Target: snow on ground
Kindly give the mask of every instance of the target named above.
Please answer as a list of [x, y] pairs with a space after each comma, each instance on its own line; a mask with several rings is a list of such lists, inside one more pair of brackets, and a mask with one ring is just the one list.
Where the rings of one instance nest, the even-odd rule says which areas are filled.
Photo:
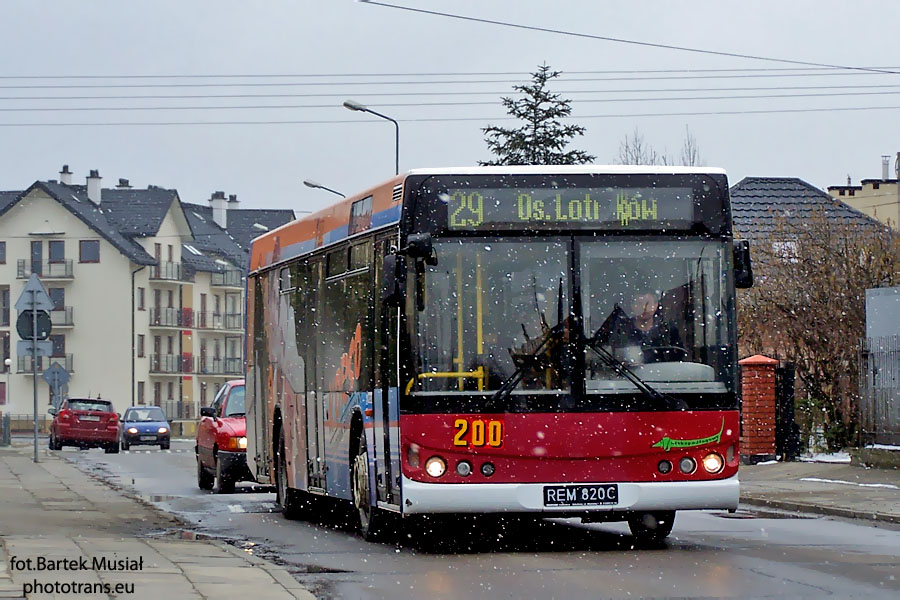
[[800, 481], [849, 485], [872, 488], [900, 489], [900, 486], [891, 484], [869, 483], [863, 483], [840, 480], [825, 479], [812, 477], [800, 478]]
[[850, 463], [851, 459], [849, 453], [843, 452], [840, 452], [831, 454], [818, 453], [814, 453], [798, 457], [798, 461], [809, 462], [845, 463]]
[[900, 446], [895, 445], [875, 444], [865, 446], [866, 449], [887, 450], [900, 451]]

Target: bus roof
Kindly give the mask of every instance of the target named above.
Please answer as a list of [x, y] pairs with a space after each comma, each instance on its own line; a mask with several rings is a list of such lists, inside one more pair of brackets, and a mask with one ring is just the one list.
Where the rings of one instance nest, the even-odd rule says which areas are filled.
[[[725, 170], [720, 168], [632, 165], [535, 165], [523, 166], [446, 167], [414, 169], [398, 175], [385, 182], [266, 233], [254, 239], [251, 245], [250, 272], [269, 267], [348, 237], [356, 233], [398, 222], [401, 215], [402, 185], [408, 175], [428, 175], [571, 174], [694, 174], [725, 175]], [[353, 204], [371, 198], [371, 204], [364, 203], [358, 206], [351, 231], [351, 211]]]

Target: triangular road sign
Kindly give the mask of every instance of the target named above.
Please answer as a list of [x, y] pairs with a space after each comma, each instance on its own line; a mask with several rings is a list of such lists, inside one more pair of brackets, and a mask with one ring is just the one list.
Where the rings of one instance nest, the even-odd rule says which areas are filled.
[[36, 274], [32, 273], [22, 293], [19, 297], [15, 304], [16, 311], [33, 310], [39, 310], [50, 311], [54, 309], [54, 303], [44, 288], [40, 280]]

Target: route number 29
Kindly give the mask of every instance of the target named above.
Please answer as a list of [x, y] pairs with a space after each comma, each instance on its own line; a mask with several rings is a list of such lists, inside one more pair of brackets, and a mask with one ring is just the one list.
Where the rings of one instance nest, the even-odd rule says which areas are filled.
[[498, 420], [489, 420], [487, 421], [480, 419], [470, 421], [465, 419], [456, 419], [454, 423], [454, 427], [457, 431], [453, 441], [454, 446], [488, 447], [500, 447], [502, 444], [503, 430], [503, 422]]

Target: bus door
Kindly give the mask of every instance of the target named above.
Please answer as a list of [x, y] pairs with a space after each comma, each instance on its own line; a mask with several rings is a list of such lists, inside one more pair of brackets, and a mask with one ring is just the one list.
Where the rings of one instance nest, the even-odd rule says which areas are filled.
[[302, 346], [305, 350], [306, 393], [304, 403], [308, 486], [324, 492], [326, 488], [326, 469], [324, 408], [325, 394], [321, 393], [316, 375], [317, 333], [320, 329], [321, 307], [318, 290], [322, 290], [322, 259], [311, 259], [306, 265], [301, 276], [302, 292], [298, 288], [297, 305], [303, 307], [305, 328], [298, 329], [297, 336], [303, 335]]
[[399, 506], [400, 502], [399, 489], [400, 465], [399, 438], [399, 404], [397, 366], [397, 354], [399, 310], [396, 306], [381, 306], [379, 292], [383, 275], [383, 257], [390, 252], [390, 248], [398, 243], [397, 236], [393, 235], [377, 240], [375, 250], [375, 283], [374, 288], [375, 316], [374, 356], [375, 374], [375, 388], [373, 402], [374, 444], [377, 498], [379, 502]]

